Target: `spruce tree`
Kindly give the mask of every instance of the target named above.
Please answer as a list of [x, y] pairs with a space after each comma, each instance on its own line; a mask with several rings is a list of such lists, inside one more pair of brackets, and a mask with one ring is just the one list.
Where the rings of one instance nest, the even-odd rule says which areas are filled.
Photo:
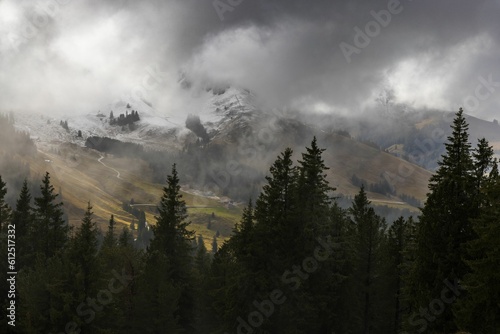
[[217, 237], [215, 236], [214, 235], [211, 246], [212, 248], [211, 252], [213, 253], [211, 254], [215, 254], [217, 252], [218, 248]]
[[355, 197], [350, 212], [355, 229], [354, 242], [354, 272], [350, 279], [353, 285], [353, 290], [355, 293], [352, 300], [354, 319], [359, 319], [359, 321], [353, 320], [354, 331], [366, 334], [378, 329], [377, 322], [380, 312], [380, 308], [376, 308], [381, 299], [376, 295], [378, 294], [382, 283], [381, 276], [382, 270], [381, 266], [383, 249], [385, 245], [385, 233], [386, 225], [384, 220], [377, 215], [371, 206], [363, 186]]
[[494, 152], [493, 147], [489, 145], [488, 141], [484, 137], [478, 141], [477, 148], [472, 152], [475, 173], [476, 185], [476, 189], [479, 190], [482, 188], [483, 184], [488, 178], [488, 172], [490, 172], [493, 167], [494, 161]]
[[[18, 242], [16, 239], [16, 231], [7, 227], [11, 222], [11, 211], [9, 207], [5, 202], [5, 196], [7, 192], [6, 184], [0, 176], [0, 250], [0, 255], [3, 260], [0, 265], [0, 269], [4, 273], [11, 272], [19, 270], [19, 263], [16, 263], [14, 269], [11, 268], [8, 260], [11, 252], [8, 248], [15, 246]], [[5, 277], [0, 283], [0, 288], [3, 293], [0, 299], [0, 306], [5, 311], [10, 305], [10, 301], [7, 297], [7, 291], [9, 291], [9, 286], [10, 284]], [[8, 328], [7, 322], [11, 320], [7, 316], [3, 316], [0, 321], [0, 325], [3, 328]]]
[[[98, 231], [93, 219], [92, 205], [89, 202], [81, 224], [70, 241], [67, 253], [65, 258], [67, 267], [67, 280], [65, 292], [72, 295], [72, 300], [67, 299], [66, 303], [73, 306], [69, 315], [72, 316], [73, 309], [76, 309], [81, 302], [96, 297], [100, 287], [101, 273], [100, 263], [97, 259], [98, 247]], [[83, 332], [94, 330], [98, 322], [94, 321], [88, 324], [79, 319], [78, 323]], [[103, 314], [97, 314], [96, 318], [100, 318]]]
[[295, 204], [294, 201], [297, 179], [297, 169], [293, 164], [292, 158], [293, 152], [289, 147], [278, 156], [276, 160], [270, 168], [270, 175], [266, 177], [267, 184], [263, 186], [262, 192], [258, 198], [256, 205], [255, 216], [258, 221], [270, 229], [275, 230], [282, 228], [282, 225], [291, 218]]
[[191, 222], [186, 222], [187, 216], [187, 211], [185, 202], [180, 193], [180, 183], [175, 163], [172, 168], [172, 174], [167, 177], [167, 185], [163, 190], [164, 192], [158, 208], [159, 216], [156, 217], [156, 225], [152, 227], [154, 233], [154, 237], [149, 248], [151, 252], [156, 250], [166, 255], [169, 259], [178, 268], [174, 268], [173, 276], [177, 279], [181, 278], [185, 271], [186, 266], [190, 263], [189, 255], [191, 250], [191, 241], [193, 238], [194, 232], [188, 229]]
[[20, 269], [32, 263], [33, 257], [33, 250], [32, 246], [29, 242], [29, 235], [32, 228], [34, 219], [31, 204], [31, 195], [28, 186], [27, 180], [25, 179], [20, 193], [16, 203], [16, 207], [13, 213], [13, 217], [12, 221], [16, 228], [17, 249], [18, 257], [17, 262]]
[[194, 262], [195, 264], [194, 268], [196, 281], [195, 284], [195, 304], [194, 321], [197, 333], [200, 333], [208, 330], [207, 326], [211, 323], [210, 314], [210, 304], [212, 303], [212, 299], [208, 293], [210, 286], [207, 281], [210, 275], [211, 256], [206, 249], [202, 235], [199, 235], [196, 250]]
[[187, 211], [185, 202], [182, 198], [180, 191], [180, 182], [175, 164], [174, 163], [171, 174], [167, 178], [167, 185], [163, 190], [164, 192], [158, 208], [159, 216], [156, 217], [156, 225], [152, 227], [154, 234], [154, 238], [151, 242], [148, 252], [149, 258], [153, 261], [146, 266], [152, 265], [154, 262], [163, 263], [167, 260], [169, 266], [168, 271], [169, 275], [163, 279], [170, 279], [175, 287], [179, 289], [181, 295], [175, 317], [178, 317], [180, 326], [188, 333], [193, 332], [193, 297], [192, 256], [192, 242], [194, 231], [188, 230], [190, 222], [187, 222]]
[[58, 195], [54, 192], [54, 188], [50, 182], [50, 174], [47, 172], [40, 187], [41, 193], [40, 197], [35, 198], [35, 209], [34, 207], [35, 219], [34, 224], [30, 234], [30, 241], [34, 246], [34, 251], [45, 258], [49, 258], [53, 256], [64, 248], [68, 240], [69, 227], [63, 218], [62, 202], [56, 203]]
[[[425, 307], [442, 292], [446, 279], [450, 282], [461, 281], [469, 269], [464, 261], [467, 256], [465, 244], [476, 237], [471, 225], [471, 219], [478, 217], [478, 202], [474, 199], [478, 192], [472, 155], [468, 132], [468, 126], [461, 108], [457, 113], [452, 125], [452, 133], [445, 144], [446, 152], [439, 163], [439, 168], [430, 180], [428, 196], [420, 217], [416, 254], [411, 283], [415, 285], [411, 290], [414, 294], [411, 298], [413, 310], [417, 310], [421, 307]], [[456, 330], [451, 309], [447, 307], [434, 322], [429, 322], [427, 326], [433, 330], [448, 332]]]
[[[269, 174], [266, 178], [267, 184], [265, 184], [256, 202], [255, 211], [251, 202], [245, 210], [240, 228], [241, 236], [254, 241], [246, 246], [238, 241], [239, 249], [246, 247], [246, 253], [251, 252], [254, 257], [251, 263], [247, 262], [248, 269], [254, 272], [262, 271], [262, 275], [269, 276], [279, 275], [286, 267], [292, 265], [295, 256], [291, 254], [290, 243], [295, 243], [303, 227], [303, 223], [297, 219], [297, 181], [298, 171], [292, 160], [293, 151], [287, 147], [277, 158], [270, 168]], [[261, 289], [265, 289], [269, 282], [265, 283], [263, 279]], [[243, 255], [248, 260], [248, 256]], [[251, 221], [255, 220], [255, 224]]]
[[387, 234], [387, 243], [384, 252], [383, 269], [384, 283], [381, 292], [383, 294], [384, 308], [386, 311], [383, 318], [391, 321], [384, 321], [385, 332], [398, 333], [401, 331], [403, 324], [403, 318], [406, 308], [406, 304], [403, 296], [404, 286], [403, 278], [405, 268], [410, 264], [405, 252], [409, 249], [412, 240], [414, 223], [412, 216], [407, 220], [400, 216], [389, 228]]
[[255, 244], [253, 241], [255, 236], [254, 233], [254, 210], [252, 201], [250, 199], [247, 206], [243, 210], [241, 221], [235, 225], [232, 236], [229, 243], [235, 255], [240, 263], [251, 270], [258, 268], [256, 267], [253, 262], [255, 260], [254, 256], [255, 252], [254, 248]]
[[10, 223], [11, 215], [12, 213], [10, 208], [6, 202], [5, 201], [5, 196], [7, 192], [6, 184], [2, 179], [1, 175], [0, 174], [0, 231], [4, 231], [7, 229], [7, 225]]
[[92, 207], [89, 201], [81, 226], [76, 231], [75, 236], [72, 238], [70, 248], [69, 254], [77, 268], [80, 272], [77, 276], [81, 277], [82, 281], [83, 294], [87, 297], [89, 295], [91, 286], [93, 282], [91, 276], [96, 274], [96, 268], [95, 268], [98, 243], [98, 231], [93, 219]]
[[495, 161], [490, 176], [483, 182], [482, 193], [484, 197], [484, 204], [481, 208], [479, 217], [473, 220], [473, 227], [478, 237], [467, 243], [468, 258], [466, 262], [470, 269], [469, 273], [465, 275], [462, 285], [465, 291], [465, 297], [457, 303], [454, 309], [459, 328], [472, 332], [487, 333], [497, 333], [500, 329], [500, 274], [498, 270], [500, 264], [500, 177], [496, 171]]
[[314, 137], [310, 147], [306, 147], [306, 153], [302, 153], [302, 159], [299, 163], [298, 195], [302, 213], [302, 218], [306, 220], [318, 220], [315, 222], [321, 224], [321, 220], [325, 221], [328, 214], [328, 208], [331, 201], [329, 194], [336, 189], [331, 187], [326, 179], [326, 171], [330, 169], [325, 164], [322, 155], [325, 150], [318, 147], [316, 136]]
[[134, 243], [133, 236], [128, 227], [124, 227], [121, 232], [118, 239], [118, 245], [121, 247], [132, 247]]
[[330, 312], [332, 316], [334, 325], [333, 332], [338, 333], [347, 333], [352, 328], [350, 320], [353, 312], [352, 299], [355, 294], [354, 286], [352, 279], [354, 274], [355, 256], [355, 240], [356, 235], [355, 230], [356, 226], [349, 217], [349, 209], [344, 209], [339, 205], [337, 201], [334, 201], [330, 209], [331, 233], [333, 240], [338, 244], [338, 248], [331, 256], [337, 258], [337, 263], [333, 271], [336, 275], [336, 279], [338, 282], [337, 292], [331, 296], [334, 302], [333, 311]]
[[115, 224], [114, 215], [111, 215], [108, 226], [108, 230], [105, 235], [103, 243], [103, 247], [112, 247], [116, 246], [117, 241], [115, 235], [114, 236]]

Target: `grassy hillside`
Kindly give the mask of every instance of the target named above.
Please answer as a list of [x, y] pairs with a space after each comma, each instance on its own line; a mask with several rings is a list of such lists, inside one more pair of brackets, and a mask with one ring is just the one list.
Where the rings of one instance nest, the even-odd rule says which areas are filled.
[[[91, 201], [98, 225], [101, 229], [105, 228], [110, 216], [114, 214], [116, 221], [123, 226], [127, 226], [133, 221], [137, 219], [122, 209], [122, 203], [134, 199], [134, 203], [150, 204], [154, 206], [159, 200], [162, 194], [163, 184], [156, 184], [149, 181], [147, 166], [141, 161], [130, 159], [118, 159], [108, 156], [103, 159], [105, 166], [98, 161], [101, 156], [97, 152], [71, 144], [64, 144], [59, 146], [47, 145], [39, 145], [39, 150], [37, 156], [29, 160], [33, 175], [42, 175], [47, 171], [51, 174], [53, 184], [56, 190], [61, 192], [71, 225], [79, 225], [88, 201]], [[192, 225], [197, 234], [203, 235], [208, 248], [217, 229], [220, 233], [219, 244], [230, 235], [232, 227], [240, 218], [241, 209], [237, 207], [229, 208], [215, 199], [203, 198], [183, 191]], [[155, 209], [147, 208], [146, 213], [148, 223], [154, 223]], [[208, 218], [213, 212], [215, 216], [211, 229], [207, 228]], [[120, 171], [120, 179], [113, 169]], [[196, 208], [200, 206], [207, 208]]]

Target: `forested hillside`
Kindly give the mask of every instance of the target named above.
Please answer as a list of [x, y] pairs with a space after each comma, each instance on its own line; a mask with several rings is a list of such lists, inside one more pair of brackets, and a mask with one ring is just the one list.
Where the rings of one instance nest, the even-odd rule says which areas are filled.
[[[119, 231], [111, 214], [107, 230], [101, 233], [96, 226], [90, 202], [79, 227], [71, 228], [63, 218], [62, 204], [47, 172], [42, 181], [38, 194], [31, 194], [28, 182], [24, 183], [14, 205], [8, 205], [5, 200], [10, 191], [0, 177], [0, 223], [3, 260], [1, 266], [3, 272], [15, 272], [15, 299], [3, 293], [1, 305], [4, 310], [14, 305], [15, 318], [2, 317], [2, 327], [13, 321], [17, 333], [400, 333], [456, 333], [461, 330], [473, 333], [497, 333], [500, 329], [500, 252], [500, 179], [498, 164], [486, 139], [473, 143], [469, 141], [468, 125], [461, 109], [455, 116], [439, 168], [431, 179], [428, 195], [420, 216], [387, 221], [376, 214], [362, 185], [347, 210], [337, 203], [336, 191], [326, 178], [325, 152], [315, 138], [295, 162], [293, 149], [285, 149], [270, 166], [262, 192], [248, 203], [230, 239], [208, 251], [202, 238], [193, 233], [181, 191], [177, 165], [173, 165], [159, 201], [156, 222], [151, 226], [154, 236], [145, 250], [138, 247], [127, 227]], [[2, 280], [2, 291], [12, 291], [12, 282]]]

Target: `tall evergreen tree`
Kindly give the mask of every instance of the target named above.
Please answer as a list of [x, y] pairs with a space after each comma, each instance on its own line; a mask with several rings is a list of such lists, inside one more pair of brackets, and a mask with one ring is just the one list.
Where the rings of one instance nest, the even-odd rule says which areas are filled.
[[[430, 191], [420, 217], [416, 254], [416, 259], [411, 277], [414, 284], [412, 302], [414, 311], [426, 306], [441, 293], [445, 280], [454, 281], [460, 281], [469, 270], [464, 260], [467, 256], [465, 244], [474, 238], [475, 234], [471, 225], [471, 219], [476, 218], [478, 214], [478, 203], [474, 197], [478, 194], [471, 148], [469, 141], [468, 126], [462, 108], [457, 112], [452, 127], [452, 133], [445, 145], [446, 151], [439, 163], [439, 170], [431, 177], [429, 187]], [[429, 328], [438, 331], [450, 332], [456, 329], [453, 318], [451, 308], [446, 308], [435, 321], [428, 323]]]
[[6, 184], [2, 179], [1, 174], [0, 176], [0, 231], [2, 231], [6, 230], [7, 226], [10, 222], [11, 216], [12, 213], [10, 208], [6, 202], [5, 201], [5, 196], [7, 192]]
[[355, 226], [354, 247], [354, 273], [350, 279], [354, 287], [355, 294], [352, 299], [354, 319], [359, 319], [358, 322], [353, 320], [354, 331], [365, 334], [376, 332], [380, 326], [379, 321], [380, 309], [377, 308], [377, 304], [380, 300], [377, 295], [381, 286], [381, 269], [382, 253], [385, 241], [385, 231], [386, 225], [384, 220], [377, 215], [371, 206], [363, 186], [355, 197], [350, 210], [352, 221]]
[[277, 229], [291, 218], [295, 204], [294, 197], [296, 193], [297, 179], [297, 169], [293, 164], [292, 158], [293, 152], [290, 148], [286, 148], [280, 155], [270, 168], [270, 175], [266, 177], [267, 184], [263, 186], [262, 192], [256, 203], [255, 217], [260, 223], [273, 230]]
[[299, 163], [299, 171], [298, 190], [299, 202], [302, 208], [302, 218], [309, 220], [318, 220], [317, 223], [321, 220], [325, 221], [328, 214], [328, 208], [331, 201], [329, 194], [336, 189], [331, 187], [326, 179], [326, 171], [330, 168], [325, 165], [322, 155], [325, 150], [318, 147], [316, 136], [314, 137], [310, 147], [306, 147], [306, 153], [302, 153], [302, 159]]
[[25, 179], [20, 193], [16, 203], [16, 207], [13, 213], [13, 217], [12, 221], [16, 228], [16, 233], [18, 257], [17, 262], [20, 269], [32, 263], [33, 257], [33, 251], [32, 246], [29, 242], [29, 236], [30, 232], [33, 227], [33, 221], [34, 219], [31, 204], [31, 195], [28, 186], [27, 180]]
[[117, 241], [115, 235], [114, 236], [115, 224], [114, 215], [111, 215], [108, 226], [108, 230], [105, 235], [103, 243], [103, 247], [112, 247], [116, 246]]
[[[7, 192], [6, 184], [0, 176], [0, 248], [0, 255], [3, 260], [0, 265], [0, 269], [5, 274], [5, 273], [18, 270], [19, 265], [17, 264], [14, 270], [11, 269], [8, 262], [10, 250], [7, 249], [17, 244], [15, 230], [9, 229], [8, 226], [11, 222], [11, 210], [5, 201], [5, 196]], [[9, 291], [9, 282], [4, 278], [0, 283], [0, 289], [4, 292], [0, 298], [0, 306], [4, 311], [11, 305], [6, 292]], [[4, 315], [0, 321], [0, 325], [3, 328], [8, 328], [7, 322], [11, 319]]]
[[[98, 231], [93, 219], [92, 205], [89, 202], [81, 224], [72, 238], [69, 244], [65, 259], [67, 271], [66, 283], [64, 291], [67, 295], [71, 295], [71, 302], [68, 296], [65, 302], [70, 305], [72, 305], [68, 321], [72, 320], [74, 311], [82, 301], [87, 301], [92, 298], [96, 297], [99, 291], [101, 276], [101, 271], [100, 264], [97, 258], [98, 248]], [[97, 321], [87, 323], [82, 319], [78, 317], [77, 322], [83, 332], [90, 332], [96, 330]], [[103, 314], [97, 314], [98, 319]], [[102, 308], [103, 304], [98, 306]]]
[[167, 186], [166, 186], [158, 208], [159, 216], [156, 217], [156, 225], [153, 226], [154, 238], [151, 242], [148, 252], [153, 262], [160, 261], [159, 263], [164, 263], [163, 256], [168, 261], [169, 269], [168, 271], [169, 275], [164, 279], [170, 279], [174, 285], [181, 292], [178, 308], [174, 316], [179, 318], [179, 326], [188, 333], [193, 332], [193, 283], [194, 279], [192, 276], [192, 240], [194, 235], [194, 231], [188, 229], [191, 222], [186, 222], [187, 216], [187, 211], [185, 202], [180, 193], [180, 182], [175, 164], [174, 163], [171, 174], [167, 178]]
[[118, 245], [121, 247], [132, 247], [134, 243], [133, 235], [130, 231], [128, 227], [124, 227], [121, 232], [118, 239]]
[[479, 190], [482, 188], [483, 184], [488, 178], [488, 173], [492, 170], [494, 163], [494, 152], [493, 147], [489, 145], [488, 141], [484, 137], [478, 141], [477, 148], [472, 152], [475, 173], [476, 183], [476, 189]]
[[180, 280], [186, 272], [186, 268], [192, 260], [188, 257], [191, 252], [191, 241], [194, 235], [193, 231], [188, 229], [191, 222], [186, 222], [187, 216], [187, 211], [185, 202], [180, 193], [180, 183], [175, 163], [172, 168], [172, 173], [167, 178], [167, 185], [163, 190], [164, 192], [158, 208], [159, 216], [156, 217], [156, 225], [152, 226], [154, 234], [154, 238], [151, 242], [149, 249], [151, 252], [157, 250], [166, 255], [174, 265], [173, 277]]
[[208, 293], [210, 286], [207, 281], [210, 275], [211, 256], [206, 249], [202, 235], [199, 234], [194, 262], [194, 269], [196, 281], [195, 284], [195, 309], [193, 322], [195, 323], [195, 328], [198, 333], [208, 331], [208, 327], [211, 323], [210, 310], [210, 306], [212, 299]]
[[218, 237], [214, 236], [212, 242], [211, 247], [212, 245], [212, 254], [215, 254], [217, 252], [218, 248], [217, 238]]
[[69, 254], [72, 261], [77, 267], [76, 269], [80, 272], [76, 276], [81, 279], [83, 297], [87, 297], [90, 296], [91, 286], [94, 282], [92, 280], [97, 271], [96, 267], [96, 259], [98, 248], [98, 231], [93, 219], [92, 207], [89, 201], [81, 226], [76, 231], [75, 235], [72, 239], [69, 249]]
[[454, 309], [457, 321], [462, 329], [472, 332], [487, 333], [498, 333], [500, 329], [500, 274], [498, 270], [500, 266], [500, 182], [500, 176], [494, 171], [496, 167], [493, 167], [493, 171], [489, 178], [483, 183], [482, 192], [484, 196], [484, 204], [481, 208], [479, 217], [473, 221], [473, 227], [478, 237], [468, 242], [467, 247], [469, 258], [466, 262], [471, 270], [464, 278], [462, 285], [465, 291], [465, 297], [459, 301]]
[[254, 239], [254, 218], [255, 220], [253, 204], [250, 199], [248, 205], [243, 210], [241, 221], [235, 225], [232, 236], [229, 243], [234, 252], [238, 258], [238, 261], [249, 269], [254, 269], [257, 267], [252, 264], [254, 260], [255, 250], [252, 248], [255, 246]]
[[400, 216], [389, 228], [387, 234], [387, 242], [383, 258], [384, 278], [384, 283], [380, 293], [383, 294], [384, 308], [387, 312], [383, 315], [388, 319], [392, 319], [392, 321], [384, 321], [384, 332], [389, 333], [400, 333], [403, 325], [403, 316], [406, 309], [406, 304], [403, 296], [404, 286], [403, 277], [405, 268], [410, 264], [405, 252], [409, 249], [413, 236], [414, 222], [412, 216], [407, 220]]
[[32, 231], [31, 229], [30, 241], [34, 246], [36, 253], [41, 255], [46, 258], [52, 257], [63, 249], [67, 245], [69, 228], [63, 218], [62, 202], [56, 203], [58, 195], [54, 192], [54, 188], [50, 182], [50, 174], [47, 172], [40, 187], [41, 193], [40, 197], [35, 198], [35, 219]]

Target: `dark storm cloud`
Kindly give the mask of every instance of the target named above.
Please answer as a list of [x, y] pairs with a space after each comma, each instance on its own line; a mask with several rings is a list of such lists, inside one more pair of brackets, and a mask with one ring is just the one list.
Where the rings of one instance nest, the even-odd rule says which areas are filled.
[[[372, 108], [373, 101], [382, 89], [389, 87], [395, 90], [397, 101], [419, 107], [454, 109], [466, 103], [473, 114], [489, 118], [494, 117], [500, 102], [500, 48], [499, 1], [429, 1], [405, 0], [397, 4], [395, 0], [334, 1], [252, 0], [88, 1], [61, 0], [60, 10], [15, 50], [7, 37], [2, 39], [1, 52], [0, 97], [3, 108], [32, 109], [42, 106], [61, 111], [71, 108], [77, 111], [86, 111], [128, 94], [144, 81], [148, 67], [156, 67], [164, 79], [155, 87], [144, 92], [159, 112], [169, 113], [196, 109], [199, 105], [193, 96], [179, 91], [177, 85], [179, 73], [184, 72], [195, 84], [230, 83], [251, 89], [272, 106], [293, 106], [309, 111], [352, 113]], [[30, 1], [3, 0], [0, 4], [0, 32], [4, 36], [20, 35], [35, 8]], [[389, 23], [375, 31], [366, 46], [355, 43], [356, 27], [364, 31], [369, 22], [376, 22], [372, 12], [388, 11], [392, 5], [398, 14], [391, 14]], [[358, 50], [346, 57], [339, 45], [344, 42]], [[489, 86], [477, 89], [485, 80], [490, 82]]]

